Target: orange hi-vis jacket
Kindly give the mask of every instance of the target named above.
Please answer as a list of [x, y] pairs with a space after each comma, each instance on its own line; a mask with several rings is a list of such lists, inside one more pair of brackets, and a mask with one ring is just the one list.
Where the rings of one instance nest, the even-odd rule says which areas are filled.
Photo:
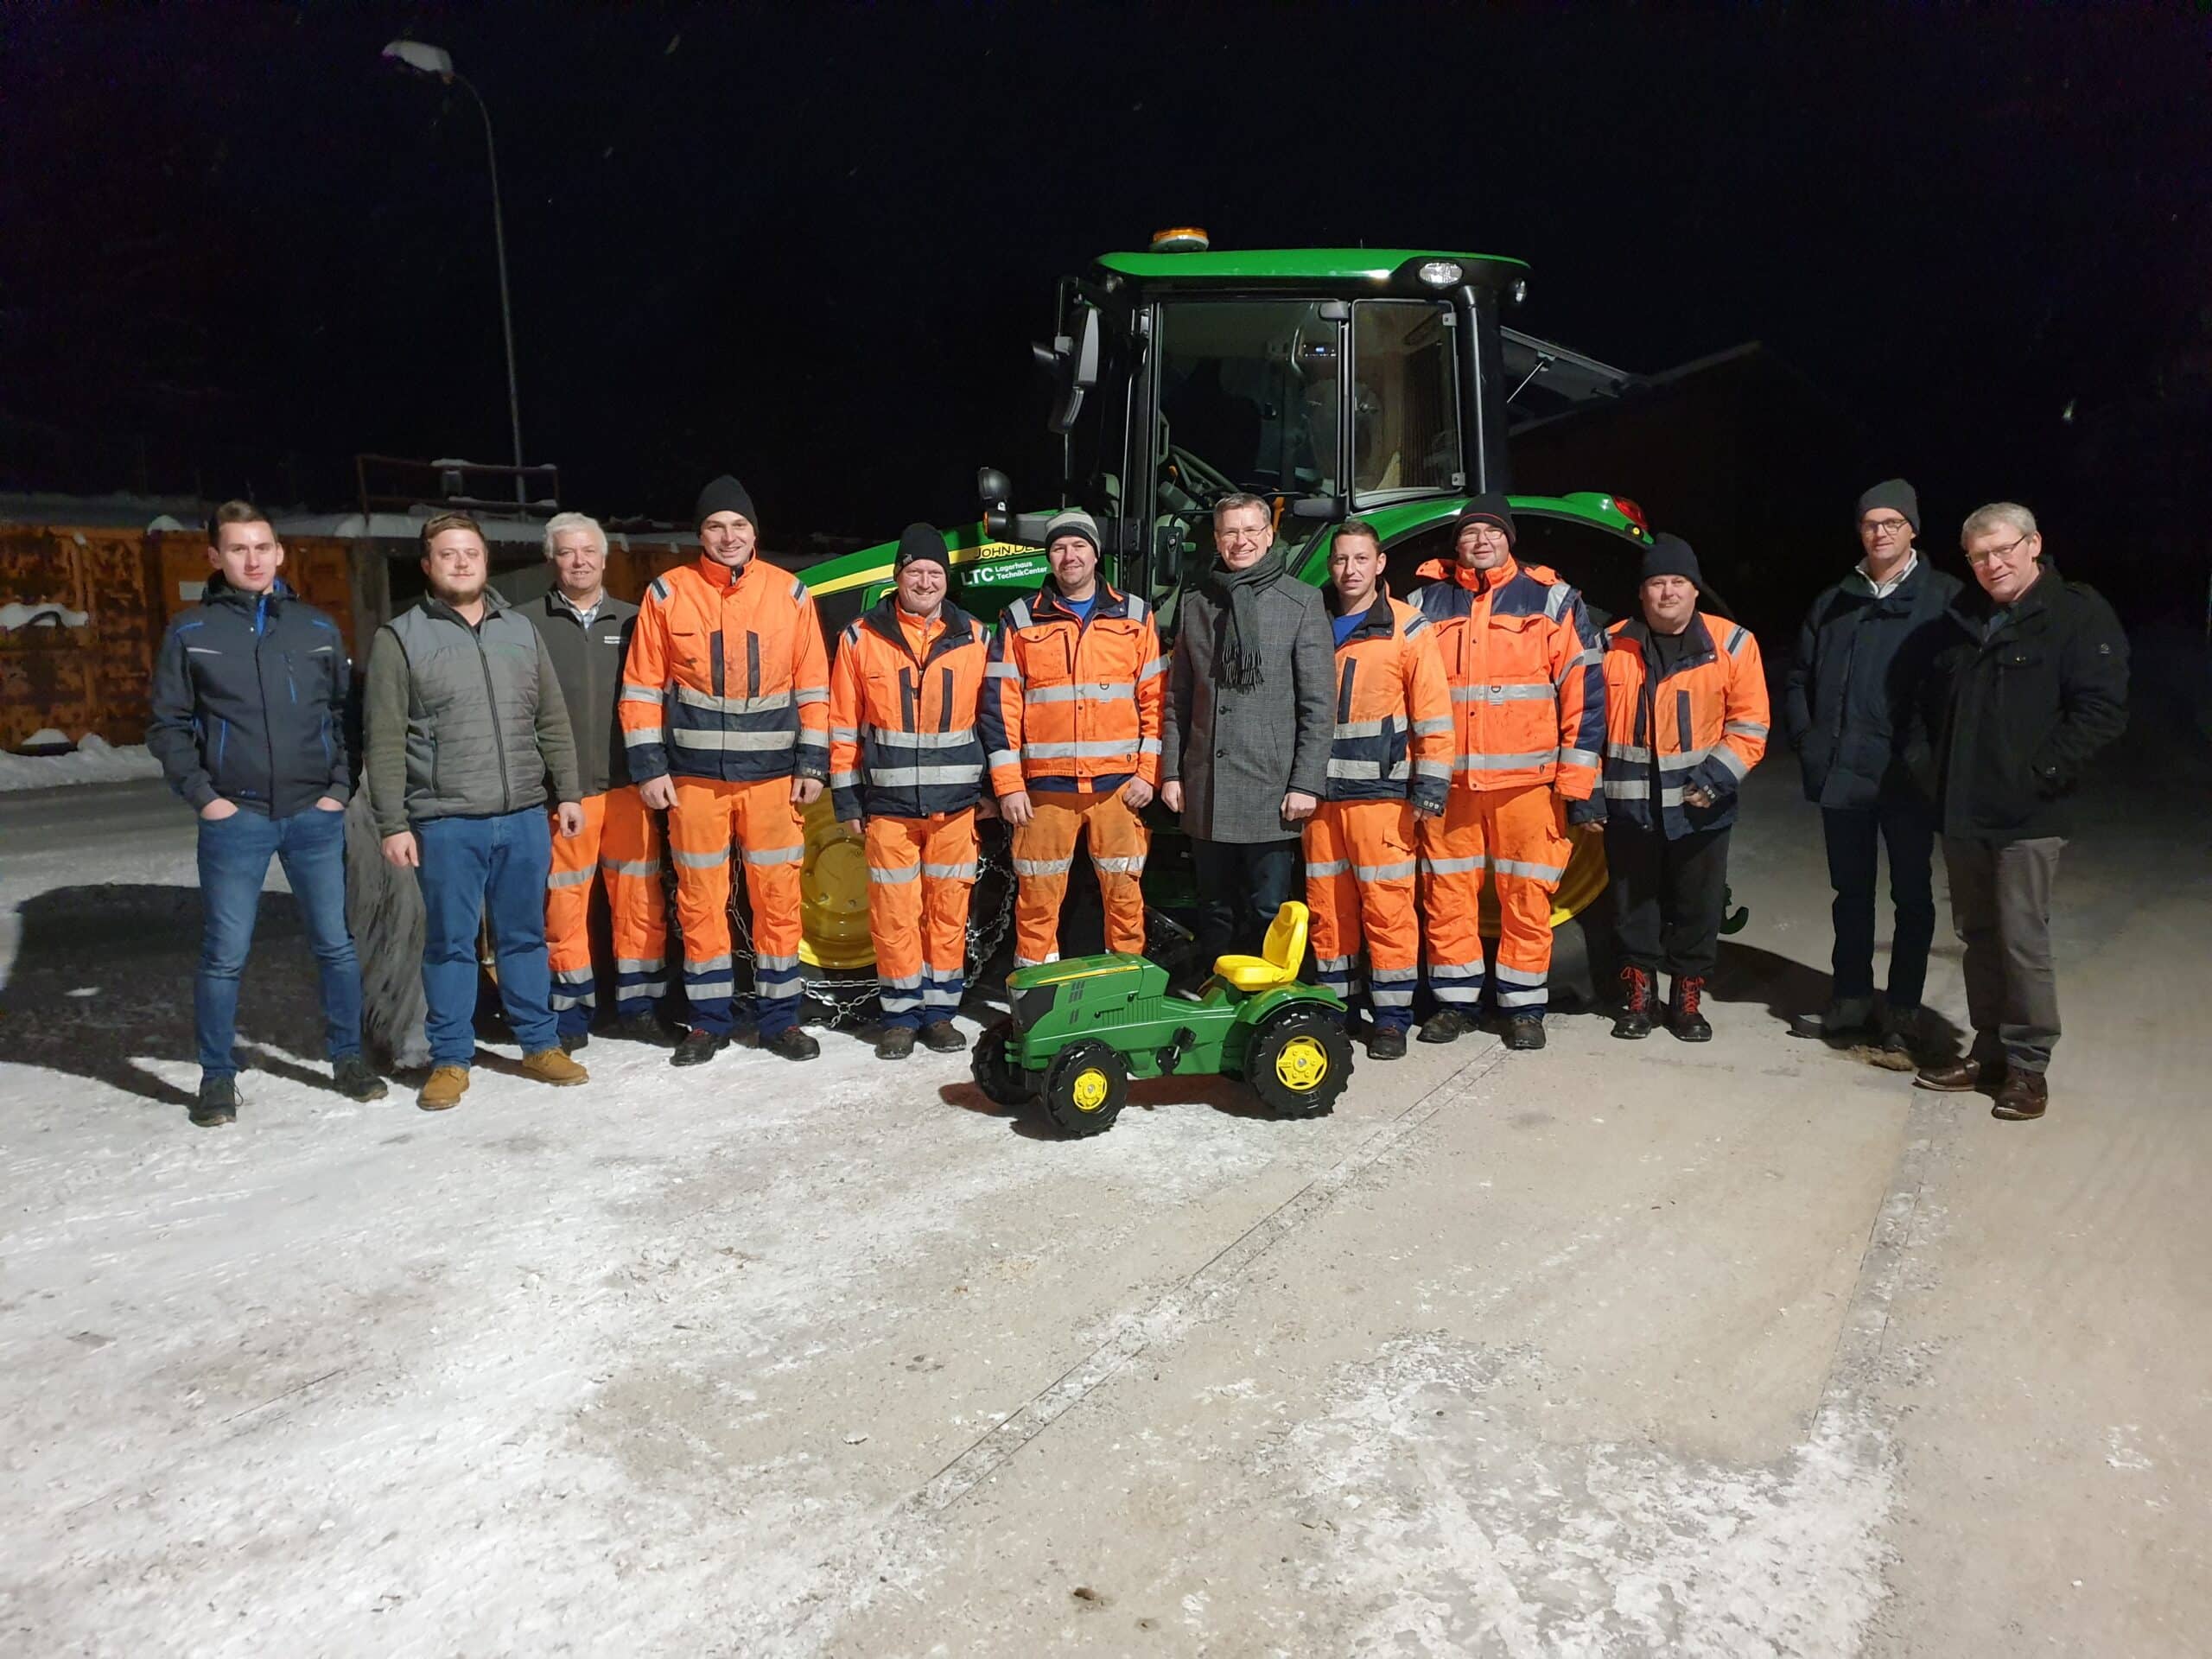
[[[1769, 734], [1770, 704], [1759, 647], [1748, 628], [1700, 611], [1691, 618], [1685, 655], [1673, 673], [1654, 683], [1647, 668], [1649, 627], [1639, 615], [1611, 626], [1604, 661], [1609, 715], [1602, 781], [1608, 812], [1670, 839], [1734, 823], [1740, 783], [1764, 756]], [[1685, 802], [1684, 791], [1694, 786], [1711, 796], [1711, 805], [1700, 808]]]
[[638, 782], [664, 775], [745, 783], [781, 777], [825, 778], [828, 770], [829, 664], [812, 595], [792, 575], [755, 556], [734, 570], [702, 556], [695, 563], [669, 571], [650, 583], [636, 621], [624, 675], [620, 711], [631, 776]]
[[1605, 715], [1602, 641], [1591, 624], [1580, 594], [1545, 566], [1523, 565], [1510, 556], [1503, 565], [1486, 572], [1463, 569], [1455, 561], [1430, 561], [1418, 573], [1440, 578], [1418, 592], [1417, 604], [1433, 628], [1452, 696], [1455, 738], [1453, 781], [1458, 787], [1489, 791], [1550, 783], [1567, 800], [1587, 799], [1597, 786]]
[[984, 753], [976, 722], [989, 642], [984, 626], [950, 601], [927, 623], [904, 612], [893, 594], [845, 628], [830, 675], [830, 777], [835, 814], [840, 821], [879, 817], [919, 818], [962, 811], [979, 802], [984, 783]]
[[1327, 799], [1343, 801], [1411, 798], [1426, 810], [1441, 811], [1452, 772], [1453, 723], [1450, 691], [1430, 624], [1414, 607], [1378, 590], [1363, 619], [1336, 648], [1335, 722], [1327, 773]]
[[1158, 783], [1166, 669], [1154, 618], [1141, 596], [1116, 592], [1101, 581], [1087, 621], [1079, 619], [1050, 585], [1005, 608], [991, 651], [982, 717], [994, 792], [1002, 797], [1033, 789], [1110, 794], [1135, 779]]

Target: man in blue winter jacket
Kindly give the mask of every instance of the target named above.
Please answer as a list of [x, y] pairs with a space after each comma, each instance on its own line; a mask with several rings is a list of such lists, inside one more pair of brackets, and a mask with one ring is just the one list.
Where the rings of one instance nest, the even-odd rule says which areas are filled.
[[[1799, 752], [1807, 798], [1821, 806], [1833, 899], [1832, 988], [1825, 1013], [1801, 1014], [1791, 1021], [1796, 1035], [1867, 1043], [1878, 1065], [1911, 1071], [1936, 917], [1932, 886], [1935, 810], [1903, 760], [1909, 722], [1937, 645], [1949, 638], [1944, 614], [1963, 585], [1923, 558], [1915, 545], [1921, 518], [1916, 493], [1907, 481], [1895, 478], [1866, 490], [1858, 503], [1858, 534], [1863, 556], [1840, 582], [1818, 595], [1805, 620], [1786, 685], [1784, 715], [1789, 739]], [[1886, 848], [1894, 921], [1885, 1004], [1876, 1020], [1874, 970], [1878, 848]]]
[[234, 1122], [239, 1099], [234, 1039], [239, 978], [250, 950], [263, 885], [271, 855], [281, 861], [317, 958], [327, 1045], [339, 1091], [359, 1102], [382, 1098], [387, 1089], [361, 1054], [361, 975], [345, 916], [344, 817], [352, 784], [342, 728], [349, 672], [343, 639], [330, 618], [296, 598], [279, 578], [285, 552], [265, 514], [249, 503], [233, 500], [217, 509], [208, 523], [210, 575], [200, 606], [177, 617], [166, 632], [156, 664], [148, 743], [173, 788], [199, 814], [197, 861], [205, 917], [201, 957], [194, 982], [195, 1025], [202, 1078], [190, 1121], [204, 1128]]

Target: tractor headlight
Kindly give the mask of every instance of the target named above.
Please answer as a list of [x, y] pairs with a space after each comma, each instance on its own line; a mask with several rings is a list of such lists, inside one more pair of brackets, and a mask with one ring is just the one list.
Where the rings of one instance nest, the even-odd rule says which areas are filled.
[[1056, 1001], [1057, 986], [1047, 985], [1030, 988], [1016, 992], [1010, 1001], [1010, 1009], [1014, 1027], [1019, 1030], [1027, 1030], [1052, 1008]]
[[1446, 260], [1433, 260], [1422, 264], [1418, 269], [1417, 274], [1420, 281], [1427, 285], [1439, 288], [1451, 287], [1461, 283], [1464, 273], [1461, 265], [1456, 262]]

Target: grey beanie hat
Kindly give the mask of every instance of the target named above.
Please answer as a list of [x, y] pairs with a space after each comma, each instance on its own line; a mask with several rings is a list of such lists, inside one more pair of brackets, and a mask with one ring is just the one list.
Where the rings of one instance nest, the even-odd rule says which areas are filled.
[[1089, 512], [1080, 508], [1068, 508], [1061, 511], [1049, 520], [1045, 531], [1044, 544], [1048, 550], [1055, 539], [1066, 535], [1077, 535], [1090, 543], [1095, 554], [1102, 551], [1100, 532], [1096, 521]]
[[1858, 500], [1857, 517], [1862, 520], [1870, 511], [1878, 508], [1890, 508], [1905, 518], [1916, 537], [1923, 527], [1916, 491], [1907, 480], [1898, 478], [1886, 480], [1866, 490]]

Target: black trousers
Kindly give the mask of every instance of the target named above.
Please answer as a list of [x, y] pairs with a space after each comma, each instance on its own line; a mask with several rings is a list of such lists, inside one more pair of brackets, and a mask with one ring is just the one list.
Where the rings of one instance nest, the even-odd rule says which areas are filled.
[[1606, 821], [1605, 839], [1617, 941], [1624, 963], [1655, 974], [1664, 971], [1678, 978], [1707, 978], [1714, 966], [1726, 897], [1729, 828], [1696, 831], [1673, 841], [1614, 816]]
[[1282, 904], [1294, 897], [1303, 899], [1302, 841], [1297, 838], [1249, 843], [1227, 842], [1192, 838], [1190, 842], [1197, 894], [1195, 960], [1208, 972], [1217, 956], [1229, 952], [1258, 954], [1267, 931]]
[[1921, 1007], [1936, 916], [1932, 887], [1932, 860], [1936, 828], [1932, 809], [1916, 797], [1908, 796], [1865, 809], [1823, 809], [1822, 817], [1829, 874], [1834, 894], [1833, 1000], [1868, 999], [1874, 994], [1873, 962], [1877, 925], [1878, 843], [1887, 848], [1894, 925], [1886, 999], [1892, 1010], [1907, 1011]]

